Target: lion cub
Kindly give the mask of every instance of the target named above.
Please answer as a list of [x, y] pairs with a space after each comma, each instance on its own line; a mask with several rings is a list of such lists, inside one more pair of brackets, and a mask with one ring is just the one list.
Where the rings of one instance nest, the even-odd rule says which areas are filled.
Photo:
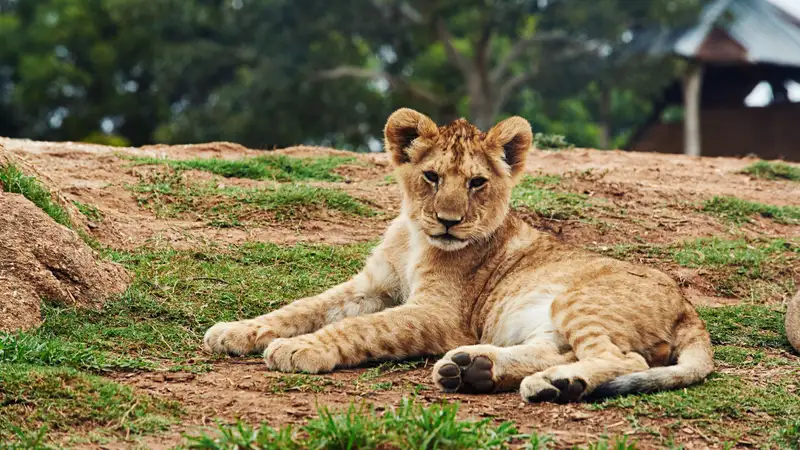
[[385, 128], [385, 144], [394, 164], [403, 195], [402, 214], [394, 221], [358, 276], [317, 296], [298, 300], [278, 310], [250, 320], [215, 324], [203, 338], [210, 351], [241, 355], [263, 350], [268, 368], [283, 371], [325, 372], [373, 359], [397, 359], [426, 354], [446, 354], [433, 367], [433, 381], [444, 391], [482, 393], [519, 389], [524, 401], [577, 401], [584, 397], [677, 388], [702, 381], [714, 368], [709, 334], [693, 308], [682, 296], [673, 280], [659, 271], [600, 256], [565, 245], [531, 228], [509, 210], [511, 190], [524, 171], [525, 159], [533, 143], [529, 122], [517, 116], [503, 121], [484, 133], [462, 119], [440, 127], [422, 113], [402, 108], [390, 116]]

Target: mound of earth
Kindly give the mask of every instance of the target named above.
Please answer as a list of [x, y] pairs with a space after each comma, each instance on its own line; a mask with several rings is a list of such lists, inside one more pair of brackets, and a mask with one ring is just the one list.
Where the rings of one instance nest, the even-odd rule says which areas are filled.
[[[17, 168], [27, 176], [33, 177], [50, 191], [51, 200], [66, 212], [73, 227], [82, 231], [88, 231], [86, 217], [81, 214], [72, 202], [68, 200], [58, 188], [56, 183], [48, 174], [41, 171], [33, 164], [29, 160], [26, 156], [18, 154], [13, 154], [0, 140], [0, 167], [13, 166]], [[0, 191], [3, 191], [2, 186], [0, 186]]]
[[71, 230], [58, 224], [34, 204], [21, 195], [0, 192], [0, 283], [0, 331], [7, 331], [32, 328], [40, 324], [40, 299], [47, 299], [69, 305], [93, 307], [99, 306], [103, 300], [126, 289], [129, 279], [127, 272], [119, 265], [98, 260], [94, 251], [90, 248]]

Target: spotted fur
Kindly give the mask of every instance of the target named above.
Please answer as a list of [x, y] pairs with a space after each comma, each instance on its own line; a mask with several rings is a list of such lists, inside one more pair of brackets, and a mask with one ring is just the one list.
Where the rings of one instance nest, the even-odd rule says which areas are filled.
[[585, 397], [680, 387], [700, 382], [714, 369], [709, 335], [692, 306], [684, 299], [673, 280], [661, 272], [573, 248], [535, 230], [509, 211], [511, 190], [521, 174], [533, 140], [529, 123], [518, 116], [506, 120], [484, 133], [462, 119], [441, 127], [419, 112], [403, 108], [391, 115], [385, 129], [386, 149], [390, 153], [403, 194], [402, 214], [394, 221], [358, 276], [317, 296], [298, 300], [267, 315], [239, 322], [217, 324], [206, 332], [205, 343], [212, 351], [239, 355], [263, 351], [269, 369], [318, 373], [375, 359], [397, 359], [428, 354], [445, 354], [433, 369], [433, 380], [442, 390], [480, 393], [519, 389], [525, 401], [576, 401]]

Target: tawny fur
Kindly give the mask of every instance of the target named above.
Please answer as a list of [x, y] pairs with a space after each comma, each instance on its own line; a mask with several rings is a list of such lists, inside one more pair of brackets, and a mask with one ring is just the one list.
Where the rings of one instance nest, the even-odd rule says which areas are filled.
[[792, 346], [800, 353], [800, 291], [798, 291], [794, 297], [789, 301], [785, 321], [785, 328], [788, 339]]
[[205, 345], [213, 351], [239, 355], [263, 351], [269, 369], [318, 373], [375, 359], [398, 359], [427, 354], [447, 354], [433, 367], [433, 380], [442, 390], [480, 393], [519, 389], [525, 401], [574, 401], [590, 396], [682, 387], [701, 381], [714, 369], [709, 335], [690, 303], [685, 300], [673, 280], [661, 272], [573, 248], [535, 230], [509, 211], [511, 190], [521, 174], [533, 140], [529, 123], [518, 116], [506, 120], [484, 133], [462, 119], [441, 127], [416, 111], [401, 108], [390, 117], [385, 128], [386, 148], [390, 153], [403, 194], [402, 213], [391, 225], [361, 272], [352, 279], [315, 297], [298, 300], [276, 311], [251, 320], [217, 324], [206, 332]]

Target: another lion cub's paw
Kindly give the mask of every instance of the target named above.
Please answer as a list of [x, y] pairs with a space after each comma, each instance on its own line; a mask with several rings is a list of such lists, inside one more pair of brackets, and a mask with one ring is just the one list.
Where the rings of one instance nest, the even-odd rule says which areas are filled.
[[563, 403], [574, 402], [580, 400], [586, 391], [587, 386], [587, 382], [582, 378], [573, 374], [561, 373], [560, 368], [557, 366], [545, 371], [534, 374], [524, 378], [520, 387], [520, 393], [523, 400], [529, 403], [542, 402], [550, 402]]
[[324, 345], [315, 339], [311, 339], [302, 336], [288, 339], [277, 339], [270, 344], [264, 353], [264, 359], [269, 369], [287, 372], [304, 372], [313, 373], [330, 372], [338, 363], [334, 353], [326, 349]]
[[204, 344], [207, 350], [216, 353], [225, 353], [230, 355], [241, 356], [261, 351], [277, 336], [265, 327], [251, 321], [240, 321], [238, 322], [221, 322], [216, 324], [206, 331], [204, 338]]
[[449, 352], [434, 365], [432, 374], [433, 380], [442, 391], [449, 392], [482, 393], [493, 392], [497, 386], [496, 361], [495, 348], [491, 346], [476, 345], [461, 347]]

